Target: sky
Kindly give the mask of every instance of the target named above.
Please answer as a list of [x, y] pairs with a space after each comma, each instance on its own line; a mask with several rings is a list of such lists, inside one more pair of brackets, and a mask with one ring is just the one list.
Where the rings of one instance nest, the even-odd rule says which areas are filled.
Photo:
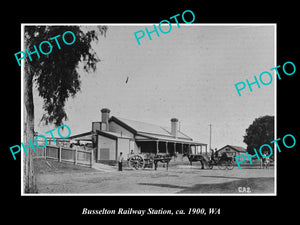
[[[97, 70], [92, 73], [87, 73], [82, 70], [82, 64], [78, 69], [81, 80], [81, 91], [73, 98], [68, 99], [65, 109], [69, 119], [64, 123], [69, 126], [73, 135], [90, 131], [93, 121], [101, 121], [101, 108], [109, 108], [113, 116], [160, 125], [166, 127], [170, 126], [170, 119], [175, 117], [179, 119], [181, 131], [185, 133], [197, 141], [209, 144], [209, 124], [212, 124], [211, 148], [220, 148], [228, 144], [246, 147], [243, 138], [245, 131], [255, 118], [266, 115], [275, 115], [274, 90], [276, 78], [270, 85], [258, 87], [254, 84], [252, 93], [248, 87], [242, 91], [239, 98], [234, 85], [239, 82], [254, 81], [254, 75], [258, 78], [261, 72], [270, 71], [276, 77], [271, 68], [275, 67], [275, 38], [273, 25], [239, 25], [181, 24], [179, 29], [175, 23], [168, 34], [159, 33], [159, 38], [155, 33], [151, 33], [152, 41], [148, 38], [146, 33], [139, 46], [133, 33], [146, 28], [153, 31], [153, 24], [117, 25], [107, 23], [108, 29], [105, 37], [101, 37], [92, 46], [101, 60], [97, 65]], [[43, 102], [35, 89], [34, 93], [35, 115], [35, 130], [41, 135], [55, 126], [45, 126], [40, 122], [43, 112], [42, 106]], [[263, 77], [265, 84], [269, 81], [269, 77]], [[168, 31], [168, 26], [162, 28]]]

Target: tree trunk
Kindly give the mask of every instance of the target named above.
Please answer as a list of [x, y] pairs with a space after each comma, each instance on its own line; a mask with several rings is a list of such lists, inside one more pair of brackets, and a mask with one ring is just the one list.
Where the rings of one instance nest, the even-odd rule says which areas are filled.
[[[24, 117], [24, 128], [25, 128], [23, 137], [23, 143], [25, 147], [30, 145], [29, 138], [34, 144], [34, 113], [33, 94], [32, 90], [33, 86], [33, 74], [28, 65], [28, 62], [25, 63], [24, 84], [24, 104], [25, 108]], [[25, 193], [36, 193], [37, 191], [35, 174], [34, 172], [33, 157], [34, 153], [32, 147], [26, 148], [27, 156], [23, 150], [23, 162], [24, 168], [23, 185]]]

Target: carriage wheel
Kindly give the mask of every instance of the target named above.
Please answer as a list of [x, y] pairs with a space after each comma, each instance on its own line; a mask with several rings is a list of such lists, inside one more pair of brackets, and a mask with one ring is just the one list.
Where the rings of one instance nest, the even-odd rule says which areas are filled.
[[138, 155], [135, 155], [131, 156], [128, 160], [129, 166], [134, 169], [138, 170], [139, 169], [143, 169], [145, 166], [145, 162], [142, 156]]
[[222, 161], [221, 160], [218, 164], [218, 168], [224, 170], [226, 169], [226, 162]]
[[232, 170], [234, 167], [234, 165], [232, 161], [228, 161], [230, 162], [227, 162], [226, 168], [230, 170]]

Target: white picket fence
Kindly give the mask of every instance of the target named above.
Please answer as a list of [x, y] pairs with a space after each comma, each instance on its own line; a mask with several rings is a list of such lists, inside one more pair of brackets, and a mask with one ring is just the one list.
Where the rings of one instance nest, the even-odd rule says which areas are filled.
[[93, 155], [94, 149], [88, 150], [77, 149], [62, 147], [53, 146], [49, 145], [42, 149], [37, 149], [35, 152], [34, 158], [54, 159], [59, 161], [60, 162], [68, 163], [72, 163], [76, 165], [80, 165], [92, 167], [93, 163]]

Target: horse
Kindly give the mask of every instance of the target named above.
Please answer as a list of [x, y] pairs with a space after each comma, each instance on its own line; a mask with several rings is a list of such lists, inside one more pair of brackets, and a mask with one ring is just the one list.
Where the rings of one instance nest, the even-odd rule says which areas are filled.
[[160, 155], [162, 154], [156, 154], [153, 159], [154, 164], [154, 168], [156, 171], [158, 166], [158, 162], [160, 162], [166, 164], [166, 170], [168, 170], [168, 166], [171, 159], [173, 155], [171, 154], [166, 154]]
[[193, 161], [194, 162], [200, 161], [201, 165], [201, 169], [204, 169], [204, 164], [206, 163], [207, 165], [207, 161], [204, 156], [199, 154], [200, 155], [196, 155], [188, 153], [184, 153], [183, 156], [184, 157], [186, 156], [188, 159], [190, 163], [191, 166]]

